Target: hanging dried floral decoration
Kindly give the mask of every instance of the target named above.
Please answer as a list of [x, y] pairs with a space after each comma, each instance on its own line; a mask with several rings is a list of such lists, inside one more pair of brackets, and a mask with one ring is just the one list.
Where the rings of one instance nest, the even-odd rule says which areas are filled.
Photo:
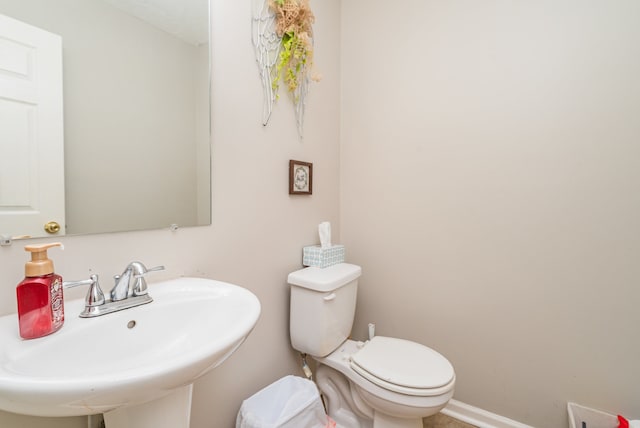
[[[280, 84], [284, 82], [293, 99], [295, 110], [298, 133], [301, 139], [304, 119], [305, 102], [308, 89], [309, 78], [316, 81], [320, 81], [320, 76], [316, 75], [310, 76], [313, 68], [313, 32], [312, 25], [315, 19], [308, 0], [266, 0], [268, 2], [275, 34], [280, 41], [274, 62], [264, 65], [258, 60], [263, 78], [263, 88], [265, 92], [265, 102], [276, 99]], [[270, 67], [270, 76], [266, 80], [263, 71], [266, 65]], [[255, 41], [256, 37], [254, 33], [254, 46], [258, 55], [258, 48]], [[268, 81], [272, 82], [270, 89], [264, 86]], [[264, 35], [262, 40], [270, 40], [269, 35]], [[257, 21], [254, 13], [254, 28]], [[270, 59], [274, 57], [272, 48]], [[270, 30], [264, 26], [264, 32]], [[262, 123], [267, 124], [268, 118]]]

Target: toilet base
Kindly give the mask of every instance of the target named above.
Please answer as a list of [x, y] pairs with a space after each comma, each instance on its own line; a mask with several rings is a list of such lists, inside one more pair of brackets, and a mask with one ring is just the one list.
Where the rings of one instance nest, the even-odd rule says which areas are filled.
[[[316, 375], [316, 383], [323, 397], [329, 416], [336, 421], [338, 427], [361, 428], [423, 428], [423, 421], [422, 417], [437, 413], [445, 404], [432, 408], [423, 408], [419, 411], [420, 415], [414, 414], [407, 417], [400, 417], [376, 411], [368, 402], [377, 401], [368, 393], [351, 382], [339, 371], [320, 363], [317, 368]], [[366, 400], [362, 394], [367, 395]], [[376, 404], [383, 404], [381, 401]]]
[[373, 424], [373, 428], [423, 428], [423, 418], [414, 418], [410, 419], [404, 418], [399, 418], [376, 412], [374, 416]]
[[317, 369], [316, 374], [316, 383], [323, 397], [324, 402], [328, 415], [336, 422], [338, 427], [361, 428], [373, 428], [373, 409], [369, 406], [362, 402], [350, 382], [336, 370], [320, 364]]

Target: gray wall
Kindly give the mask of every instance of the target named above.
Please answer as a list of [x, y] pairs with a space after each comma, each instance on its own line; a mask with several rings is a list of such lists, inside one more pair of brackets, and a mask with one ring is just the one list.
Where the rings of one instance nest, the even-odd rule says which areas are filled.
[[399, 3], [377, 0], [342, 1], [342, 112], [341, 199], [342, 237], [351, 261], [363, 265], [355, 334], [364, 338], [367, 322], [376, 322], [379, 333], [413, 339], [434, 347], [450, 359], [459, 375], [455, 399], [537, 427], [566, 428], [566, 404], [569, 400], [635, 418], [640, 418], [639, 360], [640, 290], [640, 92], [640, 3], [633, 1], [441, 1], [407, 0]]

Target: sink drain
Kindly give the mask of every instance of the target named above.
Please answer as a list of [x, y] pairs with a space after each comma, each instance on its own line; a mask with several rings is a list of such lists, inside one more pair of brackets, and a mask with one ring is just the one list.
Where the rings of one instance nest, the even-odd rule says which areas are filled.
[[136, 321], [134, 320], [132, 320], [127, 323], [127, 328], [131, 329], [135, 327], [136, 325]]

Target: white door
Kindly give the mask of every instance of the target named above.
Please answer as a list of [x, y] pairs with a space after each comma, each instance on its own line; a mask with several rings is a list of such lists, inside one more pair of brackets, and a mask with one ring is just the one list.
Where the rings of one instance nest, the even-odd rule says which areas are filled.
[[53, 221], [61, 228], [53, 234], [64, 234], [64, 171], [63, 126], [62, 61], [62, 42], [61, 37], [0, 14], [0, 235], [14, 237], [23, 235], [32, 236], [45, 236], [45, 225]]

